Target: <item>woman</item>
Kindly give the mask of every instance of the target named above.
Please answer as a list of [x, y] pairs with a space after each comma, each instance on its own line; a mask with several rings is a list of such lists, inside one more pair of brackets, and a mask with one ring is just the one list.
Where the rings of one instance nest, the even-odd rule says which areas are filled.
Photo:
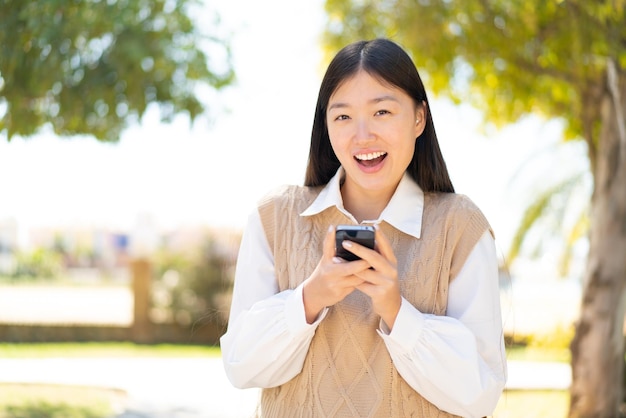
[[[287, 186], [268, 194], [250, 216], [240, 247], [228, 331], [220, 340], [226, 373], [236, 388], [263, 387], [258, 413], [264, 417], [308, 416], [313, 417], [479, 417], [492, 414], [506, 382], [506, 365], [499, 300], [497, 259], [492, 231], [481, 211], [465, 196], [455, 194], [438, 143], [425, 89], [412, 60], [401, 47], [387, 39], [355, 42], [342, 49], [331, 62], [321, 84], [313, 126], [305, 186]], [[349, 262], [335, 256], [335, 227], [339, 224], [375, 225], [376, 243], [374, 250], [346, 240], [342, 245], [361, 259]]]

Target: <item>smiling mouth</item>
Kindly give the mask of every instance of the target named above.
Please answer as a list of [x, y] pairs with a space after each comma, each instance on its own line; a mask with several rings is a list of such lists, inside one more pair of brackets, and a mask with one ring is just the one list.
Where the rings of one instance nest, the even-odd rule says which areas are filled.
[[360, 164], [366, 166], [373, 166], [379, 163], [387, 156], [387, 152], [372, 152], [374, 153], [358, 154], [354, 156], [355, 160]]

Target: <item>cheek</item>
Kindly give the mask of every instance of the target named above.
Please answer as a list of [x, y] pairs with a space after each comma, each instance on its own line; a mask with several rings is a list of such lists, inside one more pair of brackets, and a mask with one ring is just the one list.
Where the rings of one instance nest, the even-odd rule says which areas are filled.
[[415, 151], [416, 145], [416, 139], [413, 135], [413, 131], [409, 132], [405, 132], [403, 138], [397, 145], [399, 149], [402, 149], [402, 155], [407, 162], [410, 162], [412, 159]]
[[345, 130], [340, 128], [335, 127], [328, 129], [328, 133], [331, 145], [333, 149], [337, 153], [338, 149], [345, 145], [346, 141], [346, 134]]

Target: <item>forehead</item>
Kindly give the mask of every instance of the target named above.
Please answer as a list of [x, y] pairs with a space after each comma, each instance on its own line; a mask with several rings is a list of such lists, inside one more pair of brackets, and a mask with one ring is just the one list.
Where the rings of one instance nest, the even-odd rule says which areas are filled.
[[379, 98], [394, 98], [398, 100], [411, 98], [403, 90], [387, 82], [382, 78], [372, 75], [365, 71], [361, 70], [342, 81], [333, 92], [329, 99], [329, 107], [334, 103], [347, 101], [348, 102], [354, 102], [362, 100], [369, 101]]

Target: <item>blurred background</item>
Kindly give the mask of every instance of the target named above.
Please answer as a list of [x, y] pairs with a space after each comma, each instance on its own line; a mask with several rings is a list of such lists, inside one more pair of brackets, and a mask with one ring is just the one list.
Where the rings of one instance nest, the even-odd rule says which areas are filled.
[[[546, 94], [544, 84], [524, 85], [510, 73], [515, 61], [505, 62], [510, 45], [490, 42], [498, 32], [466, 34], [474, 15], [496, 30], [510, 29], [510, 36], [532, 36], [514, 25], [498, 2], [484, 2], [482, 13], [470, 10], [480, 2], [443, 2], [440, 8], [426, 2], [281, 1], [64, 1], [3, 2], [0, 8], [2, 62], [0, 66], [0, 366], [0, 417], [70, 417], [249, 417], [258, 392], [231, 389], [221, 370], [218, 341], [226, 326], [234, 269], [241, 232], [259, 197], [278, 185], [303, 183], [317, 91], [328, 57], [349, 39], [387, 35], [410, 48], [427, 86], [438, 137], [457, 192], [468, 195], [484, 212], [495, 230], [501, 262], [501, 297], [511, 379], [495, 417], [567, 416], [571, 376], [569, 347], [580, 310], [589, 244], [589, 204], [594, 181], [587, 142], [575, 123], [579, 97], [553, 83]], [[557, 3], [581, 5], [577, 2], [552, 2], [533, 16], [538, 27], [561, 25]], [[568, 65], [538, 52], [530, 58], [540, 80], [553, 60], [560, 70]], [[481, 38], [495, 52], [480, 63], [471, 61]], [[560, 117], [540, 100], [573, 112]], [[617, 20], [624, 18], [621, 2], [606, 4], [617, 9]], [[494, 94], [476, 94], [481, 82]], [[517, 70], [532, 76], [533, 68], [521, 66]], [[550, 45], [551, 39], [537, 38], [533, 43]], [[416, 9], [410, 16], [399, 9]], [[508, 76], [515, 89], [503, 82]]]

